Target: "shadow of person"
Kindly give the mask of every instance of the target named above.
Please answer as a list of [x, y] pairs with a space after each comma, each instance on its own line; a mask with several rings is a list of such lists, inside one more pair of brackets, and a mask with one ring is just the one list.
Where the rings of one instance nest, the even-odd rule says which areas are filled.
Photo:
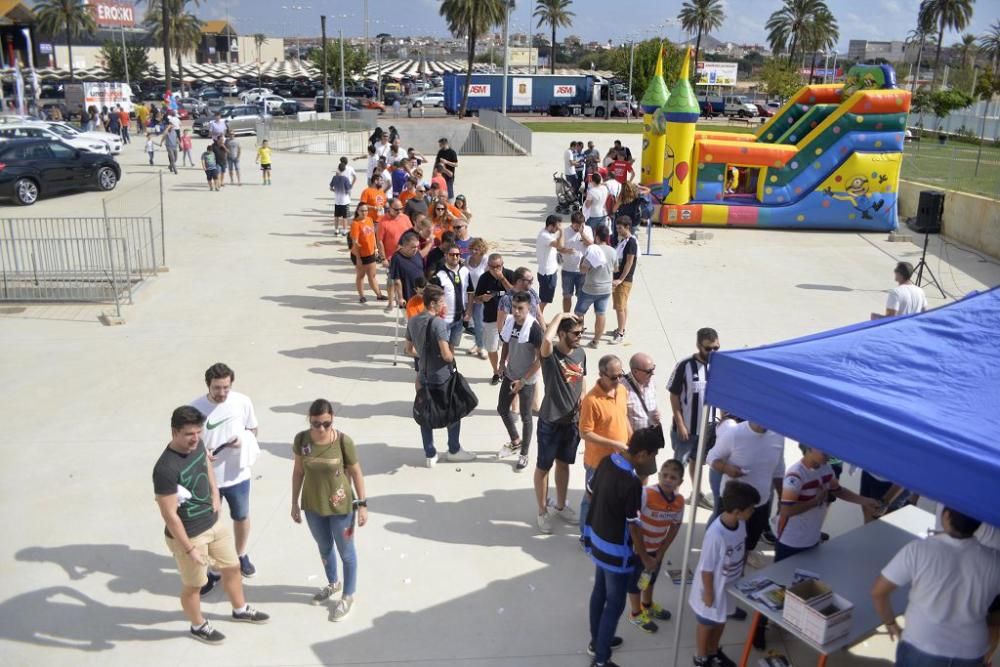
[[[363, 474], [367, 477], [378, 475], [394, 475], [407, 465], [414, 467], [424, 467], [423, 451], [419, 446], [409, 447], [394, 447], [382, 442], [372, 443], [356, 441], [356, 447]], [[261, 442], [260, 447], [277, 457], [291, 462], [293, 458], [291, 439], [295, 434], [291, 434], [289, 442]], [[291, 475], [291, 466], [289, 462], [288, 474]]]
[[178, 613], [138, 608], [106, 605], [68, 586], [55, 586], [18, 595], [0, 603], [0, 639], [51, 647], [90, 652], [112, 650], [118, 642], [177, 639], [180, 630], [163, 630], [140, 627], [168, 623], [181, 624], [184, 615]]

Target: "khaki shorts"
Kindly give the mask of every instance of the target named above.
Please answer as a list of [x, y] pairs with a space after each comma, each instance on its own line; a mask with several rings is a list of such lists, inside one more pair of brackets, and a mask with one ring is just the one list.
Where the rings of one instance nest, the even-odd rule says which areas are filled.
[[499, 331], [496, 322], [483, 322], [483, 335], [484, 347], [487, 352], [498, 352], [500, 344]]
[[632, 284], [631, 282], [623, 282], [613, 289], [612, 298], [612, 303], [613, 309], [618, 310], [626, 307], [628, 303]]
[[189, 540], [201, 554], [208, 565], [200, 565], [189, 555], [185, 553], [177, 540], [165, 536], [166, 543], [176, 561], [182, 584], [187, 587], [200, 588], [207, 583], [207, 568], [209, 564], [215, 569], [220, 570], [238, 566], [239, 562], [235, 547], [235, 541], [232, 526], [229, 522], [217, 521], [213, 527]]

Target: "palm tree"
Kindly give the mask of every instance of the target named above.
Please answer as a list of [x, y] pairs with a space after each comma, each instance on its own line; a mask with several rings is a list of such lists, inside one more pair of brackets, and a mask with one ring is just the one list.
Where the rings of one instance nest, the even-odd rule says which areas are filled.
[[261, 49], [268, 40], [267, 36], [262, 33], [254, 33], [253, 37], [257, 55], [258, 83], [258, 88], [261, 88]]
[[932, 91], [936, 86], [938, 69], [942, 47], [944, 29], [952, 29], [956, 31], [964, 30], [970, 21], [973, 11], [974, 0], [926, 0], [921, 6], [923, 11], [924, 4], [933, 22], [938, 28], [937, 44], [932, 81]]
[[570, 27], [575, 14], [568, 9], [573, 0], [537, 0], [533, 17], [538, 19], [537, 29], [548, 23], [551, 29], [550, 68], [550, 74], [555, 74], [556, 50], [556, 33], [557, 27]]
[[994, 73], [996, 73], [998, 60], [1000, 60], [1000, 19], [991, 24], [988, 32], [979, 37], [979, 47], [980, 51], [986, 58], [990, 59]]
[[978, 50], [976, 43], [977, 39], [975, 35], [970, 33], [965, 33], [961, 38], [960, 42], [956, 43], [952, 48], [959, 56], [960, 63], [963, 68], [969, 68], [973, 66], [975, 62]]
[[928, 0], [922, 1], [918, 13], [917, 27], [910, 31], [907, 36], [907, 42], [911, 44], [915, 43], [919, 44], [911, 87], [911, 95], [915, 94], [917, 82], [920, 70], [923, 52], [927, 38], [933, 34], [934, 28], [934, 21], [927, 5]]
[[816, 14], [824, 10], [829, 14], [829, 10], [823, 0], [783, 0], [783, 7], [771, 14], [764, 27], [768, 30], [768, 43], [775, 54], [788, 50], [788, 65], [792, 63], [808, 25]]
[[464, 117], [467, 107], [469, 87], [475, 58], [476, 42], [480, 36], [495, 26], [501, 25], [505, 19], [506, 9], [503, 0], [442, 0], [439, 13], [445, 20], [449, 30], [455, 37], [465, 38], [467, 42], [467, 61], [466, 84], [458, 116]]
[[688, 33], [697, 32], [696, 43], [694, 54], [694, 67], [693, 72], [697, 73], [697, 67], [702, 37], [721, 27], [726, 17], [722, 5], [722, 0], [688, 0], [683, 5], [678, 15], [682, 28]]
[[803, 32], [802, 42], [811, 53], [810, 62], [810, 70], [808, 82], [812, 83], [815, 67], [816, 53], [821, 52], [825, 53], [836, 46], [839, 36], [839, 27], [835, 18], [824, 5], [812, 18], [807, 24]]
[[65, 33], [67, 44], [70, 75], [70, 81], [75, 79], [72, 50], [73, 37], [78, 36], [84, 33], [92, 35], [96, 32], [96, 24], [92, 14], [86, 6], [81, 4], [76, 0], [40, 0], [34, 8], [40, 32], [53, 37], [61, 30]]
[[[191, 13], [184, 11], [184, 6], [187, 0], [165, 0], [168, 7], [169, 24], [168, 28], [169, 40], [169, 48], [173, 50], [176, 60], [178, 76], [180, 83], [179, 88], [183, 93], [183, 73], [182, 56], [197, 49], [203, 38], [201, 30], [203, 24], [201, 20]], [[163, 0], [152, 0], [150, 7], [143, 22], [145, 27], [149, 30], [154, 41], [162, 41], [164, 32], [161, 20], [162, 12], [159, 6]]]

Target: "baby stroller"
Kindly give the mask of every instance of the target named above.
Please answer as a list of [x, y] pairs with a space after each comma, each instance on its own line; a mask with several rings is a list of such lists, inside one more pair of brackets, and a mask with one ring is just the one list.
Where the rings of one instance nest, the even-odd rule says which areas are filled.
[[580, 210], [580, 207], [578, 195], [573, 186], [563, 175], [556, 172], [553, 177], [557, 199], [556, 213], [569, 214]]

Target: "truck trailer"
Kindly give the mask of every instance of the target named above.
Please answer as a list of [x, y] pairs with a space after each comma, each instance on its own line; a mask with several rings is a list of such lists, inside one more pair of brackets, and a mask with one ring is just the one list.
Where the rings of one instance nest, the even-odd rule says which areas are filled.
[[[601, 117], [623, 114], [630, 104], [627, 99], [616, 100], [609, 81], [594, 75], [552, 75], [546, 74], [524, 75], [509, 74], [507, 80], [507, 110], [513, 112], [541, 112], [556, 116], [586, 116]], [[474, 114], [483, 109], [502, 111], [503, 74], [473, 74], [468, 97], [468, 112]], [[466, 80], [466, 73], [447, 73], [444, 78], [444, 107], [449, 114], [457, 113], [461, 106]]]
[[93, 106], [99, 111], [104, 107], [112, 109], [120, 105], [122, 109], [131, 114], [134, 112], [133, 95], [130, 85], [126, 83], [108, 82], [85, 82], [81, 83], [69, 83], [65, 85], [65, 104], [71, 114], [76, 114], [81, 107], [85, 110]]

